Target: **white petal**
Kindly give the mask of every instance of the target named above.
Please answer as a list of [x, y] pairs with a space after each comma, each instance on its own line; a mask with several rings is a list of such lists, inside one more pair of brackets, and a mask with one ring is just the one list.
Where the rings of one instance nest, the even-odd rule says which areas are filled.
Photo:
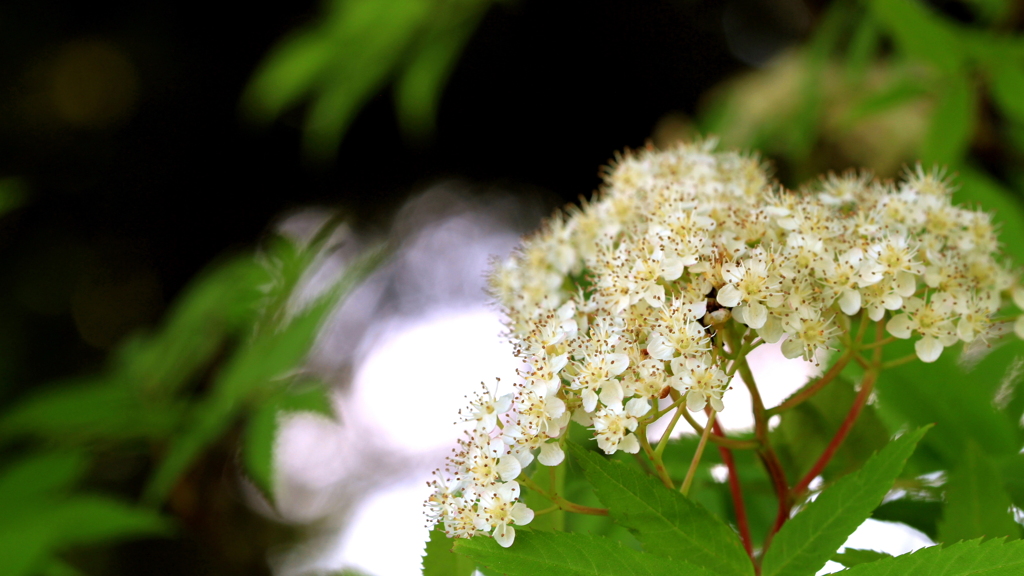
[[743, 294], [732, 284], [726, 284], [718, 292], [716, 299], [720, 305], [727, 307], [733, 307], [740, 303]]
[[886, 324], [886, 328], [889, 333], [898, 338], [905, 339], [910, 337], [914, 324], [912, 318], [907, 314], [901, 314], [893, 318]]
[[519, 459], [511, 455], [507, 455], [500, 458], [496, 467], [496, 470], [502, 481], [507, 482], [513, 480], [518, 477], [522, 469]]
[[710, 399], [710, 403], [713, 409], [717, 412], [722, 412], [724, 409], [724, 405], [722, 401], [718, 396], [712, 395]]
[[687, 408], [692, 412], [697, 412], [703, 410], [706, 404], [706, 398], [699, 390], [690, 390], [687, 394]]
[[764, 305], [757, 302], [752, 302], [747, 306], [746, 315], [746, 324], [753, 329], [758, 329], [765, 325], [767, 318], [768, 309]]
[[849, 289], [843, 291], [839, 299], [839, 304], [842, 311], [848, 315], [855, 315], [861, 309], [861, 296], [860, 291]]
[[1023, 316], [1018, 317], [1014, 324], [1014, 332], [1019, 338], [1024, 339], [1024, 314]]
[[498, 495], [504, 500], [509, 501], [518, 500], [520, 493], [520, 485], [514, 481], [510, 481], [499, 486], [497, 490]]
[[608, 362], [609, 374], [613, 376], [618, 376], [628, 368], [629, 364], [629, 358], [627, 354], [621, 353], [613, 353], [606, 356]]
[[648, 343], [647, 350], [651, 357], [660, 360], [671, 360], [675, 353], [675, 349], [665, 337], [660, 334], [654, 333]]
[[516, 503], [512, 508], [509, 513], [510, 516], [516, 525], [527, 525], [533, 520], [535, 515], [533, 510], [523, 503]]
[[638, 453], [640, 449], [639, 443], [636, 437], [632, 432], [620, 440], [617, 447], [618, 449], [627, 453], [634, 454]]
[[923, 362], [928, 363], [936, 361], [943, 351], [943, 347], [939, 340], [931, 337], [926, 336], [919, 340], [915, 344], [915, 350], [918, 356]]
[[903, 297], [911, 297], [916, 291], [916, 276], [906, 271], [901, 271], [897, 273], [895, 285], [896, 293]]
[[781, 339], [784, 332], [781, 320], [775, 316], [769, 316], [766, 322], [758, 331], [758, 335], [768, 343], [776, 343]]
[[684, 270], [684, 261], [679, 258], [666, 258], [662, 263], [662, 272], [661, 277], [670, 282], [678, 279], [682, 274]]
[[782, 343], [781, 348], [784, 356], [789, 359], [793, 359], [802, 356], [804, 352], [803, 344], [797, 339], [791, 336]]
[[540, 453], [537, 459], [542, 464], [546, 466], [558, 466], [564, 459], [564, 452], [558, 443], [545, 443], [541, 445]]
[[568, 353], [566, 353], [550, 358], [548, 362], [550, 370], [556, 374], [560, 372], [567, 364], [568, 360]]
[[496, 413], [501, 414], [508, 412], [511, 408], [513, 399], [513, 394], [509, 393], [497, 399], [494, 405]]
[[1024, 309], [1024, 287], [1020, 286], [1015, 286], [1012, 292], [1012, 297], [1013, 301], [1018, 308]]
[[645, 295], [645, 299], [648, 305], [655, 309], [660, 308], [664, 305], [665, 299], [665, 288], [659, 284], [655, 284], [648, 289]]
[[493, 536], [496, 542], [502, 547], [507, 548], [511, 546], [515, 537], [515, 529], [501, 522], [495, 529], [493, 533]]
[[600, 399], [603, 404], [610, 407], [613, 406], [617, 407], [621, 406], [623, 399], [623, 391], [621, 386], [617, 380], [612, 379], [604, 382], [602, 386], [602, 391], [600, 395]]
[[626, 403], [625, 410], [627, 414], [635, 418], [640, 418], [647, 414], [650, 409], [650, 404], [646, 399], [640, 398], [633, 398]]

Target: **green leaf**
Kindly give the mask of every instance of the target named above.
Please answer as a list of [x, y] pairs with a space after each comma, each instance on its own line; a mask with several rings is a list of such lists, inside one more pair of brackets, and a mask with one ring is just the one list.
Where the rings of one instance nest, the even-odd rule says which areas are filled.
[[842, 122], [847, 127], [852, 127], [866, 118], [870, 116], [888, 111], [927, 95], [929, 91], [918, 81], [907, 78], [901, 78], [880, 90], [865, 94], [844, 116]]
[[735, 532], [700, 506], [677, 492], [666, 488], [656, 480], [618, 462], [609, 461], [575, 444], [569, 444], [571, 453], [579, 462], [601, 501], [607, 506], [613, 519], [631, 530], [647, 552], [669, 557], [695, 565], [721, 575], [753, 575], [753, 566]]
[[429, 533], [422, 564], [422, 576], [471, 576], [475, 571], [475, 564], [466, 556], [454, 553], [452, 549], [453, 541], [445, 536], [444, 532], [440, 527], [436, 527]]
[[[960, 461], [971, 439], [991, 455], [1010, 455], [1019, 451], [1018, 424], [993, 407], [993, 399], [1008, 368], [1024, 349], [1024, 342], [1009, 339], [1000, 346], [987, 349], [988, 354], [974, 365], [966, 365], [959, 362], [955, 348], [946, 350], [936, 362], [926, 364], [918, 362], [888, 369], [880, 373], [876, 386], [879, 413], [892, 428], [938, 423], [928, 435], [912, 460], [921, 463], [920, 472], [950, 468]], [[914, 353], [913, 342], [899, 341], [886, 345], [886, 360]]]
[[506, 549], [499, 546], [492, 538], [478, 537], [456, 541], [454, 548], [457, 553], [466, 555], [478, 564], [509, 576], [676, 576], [683, 574], [690, 576], [713, 576], [712, 572], [671, 559], [635, 551], [611, 539], [580, 534], [518, 531], [513, 545]]
[[330, 399], [330, 391], [324, 383], [299, 389], [290, 389], [282, 390], [266, 401], [259, 404], [248, 418], [242, 449], [242, 462], [248, 477], [271, 503], [275, 502], [273, 463], [280, 418], [289, 413], [300, 412], [309, 412], [333, 418], [334, 414]]
[[893, 557], [889, 554], [872, 550], [852, 549], [848, 548], [844, 552], [835, 554], [830, 560], [840, 563], [847, 567], [852, 567], [861, 564], [872, 562], [886, 558]]
[[87, 458], [80, 452], [50, 452], [49, 453], [35, 454], [6, 467], [0, 474], [0, 501], [15, 505], [44, 494], [66, 490], [79, 480], [85, 472]]
[[955, 543], [944, 548], [938, 546], [928, 547], [909, 554], [859, 565], [843, 572], [843, 576], [901, 576], [912, 574], [935, 576], [1018, 576], [1024, 572], [1024, 541], [1004, 542], [1000, 540], [990, 540], [983, 543], [979, 540]]
[[861, 470], [840, 479], [786, 523], [776, 535], [763, 558], [762, 572], [763, 576], [804, 576], [815, 573], [830, 559], [853, 531], [866, 519], [887, 493], [928, 428], [924, 427], [905, 434], [892, 442], [870, 459]]
[[923, 162], [944, 165], [958, 165], [966, 155], [974, 132], [976, 109], [975, 94], [969, 78], [963, 75], [958, 74], [944, 78], [943, 87], [924, 139], [921, 144], [920, 155]]
[[83, 573], [71, 565], [56, 558], [49, 558], [39, 571], [40, 576], [83, 576]]
[[961, 40], [962, 36], [957, 27], [928, 8], [924, 3], [917, 0], [869, 0], [868, 6], [878, 22], [890, 30], [898, 47], [906, 54], [925, 62], [931, 62], [942, 71], [952, 71], [962, 67], [966, 56], [966, 48]]
[[19, 207], [24, 203], [27, 196], [27, 187], [22, 179], [14, 177], [0, 179], [0, 216], [1, 216]]
[[444, 85], [465, 45], [482, 17], [488, 1], [474, 0], [466, 3], [465, 11], [450, 10], [435, 14], [435, 19], [408, 61], [400, 72], [395, 87], [395, 104], [399, 122], [406, 136], [419, 140], [433, 132], [438, 107]]
[[1024, 63], [1005, 57], [994, 57], [986, 63], [992, 95], [1002, 113], [1017, 123], [1024, 124], [1024, 100], [1021, 96], [1024, 92]]
[[872, 512], [872, 518], [879, 520], [903, 523], [922, 532], [934, 540], [938, 538], [938, 522], [942, 512], [942, 503], [937, 501], [917, 500], [905, 497], [884, 503]]
[[125, 439], [130, 438], [150, 438], [163, 436], [176, 424], [181, 414], [179, 405], [170, 404], [160, 407], [148, 406], [140, 402], [136, 394], [119, 380], [106, 380], [99, 376], [89, 379], [54, 385], [24, 399], [0, 417], [0, 436], [13, 437], [24, 435], [32, 435], [77, 444], [101, 438]]
[[1014, 520], [1010, 511], [1011, 501], [1005, 490], [999, 470], [979, 447], [972, 443], [964, 453], [962, 459], [949, 475], [944, 498], [945, 502], [943, 519], [939, 525], [939, 540], [948, 543], [982, 537], [987, 538], [1009, 536], [1017, 539], [1020, 535], [1020, 527]]
[[[857, 393], [850, 379], [839, 377], [807, 401], [783, 413], [779, 425], [772, 433], [772, 440], [787, 470], [795, 471], [800, 474], [812, 467], [826, 448], [830, 440], [841, 425], [855, 401]], [[866, 405], [847, 437], [837, 451], [823, 474], [826, 480], [859, 468], [872, 454], [886, 445], [889, 437], [886, 427], [878, 417], [872, 405]]]

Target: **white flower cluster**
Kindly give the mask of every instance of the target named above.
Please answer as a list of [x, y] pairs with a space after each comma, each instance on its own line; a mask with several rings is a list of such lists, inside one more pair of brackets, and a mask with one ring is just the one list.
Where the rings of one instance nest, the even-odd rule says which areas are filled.
[[641, 446], [634, 432], [661, 398], [675, 390], [691, 411], [724, 409], [723, 394], [727, 389], [726, 359], [712, 351], [712, 334], [725, 323], [770, 343], [780, 342], [785, 357], [812, 360], [851, 324], [846, 317], [861, 314], [876, 322], [887, 319], [887, 331], [896, 338], [915, 338], [916, 353], [924, 362], [934, 362], [948, 345], [985, 338], [993, 326], [992, 317], [1012, 290], [1015, 278], [1001, 262], [990, 214], [951, 205], [951, 188], [939, 172], [910, 171], [899, 184], [875, 181], [863, 175], [830, 176], [804, 192], [791, 192], [772, 184], [758, 158], [731, 152], [715, 152], [713, 142], [699, 142], [660, 152], [648, 150], [621, 159], [606, 178], [606, 188], [598, 199], [555, 217], [492, 274], [492, 289], [507, 313], [510, 335], [525, 367], [515, 393], [498, 399], [486, 393], [474, 403], [469, 417], [477, 427], [449, 462], [450, 482], [438, 479], [428, 506], [451, 538], [490, 532], [505, 547], [515, 538], [511, 524], [527, 524], [534, 514], [516, 499], [520, 490], [515, 480], [538, 452], [541, 465], [557, 465], [564, 457], [558, 441], [571, 418], [591, 429], [601, 450], [637, 453]]

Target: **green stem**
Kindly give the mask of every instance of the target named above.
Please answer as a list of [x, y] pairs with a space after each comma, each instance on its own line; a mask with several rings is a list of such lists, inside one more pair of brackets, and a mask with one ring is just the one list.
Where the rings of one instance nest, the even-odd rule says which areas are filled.
[[[742, 440], [724, 437], [717, 434], [711, 434], [708, 440], [716, 444], [727, 448], [744, 450], [760, 448], [760, 441], [756, 440]], [[683, 417], [691, 426], [698, 435], [703, 435], [705, 428], [698, 423], [684, 408], [680, 408]]]
[[880, 365], [880, 370], [888, 369], [902, 365], [907, 363], [912, 362], [918, 359], [918, 357], [915, 352], [915, 354], [911, 354], [898, 359], [887, 362]]
[[659, 478], [666, 487], [672, 490], [675, 489], [674, 483], [667, 471], [659, 454], [654, 451], [651, 446], [646, 433], [647, 424], [640, 424], [634, 433], [645, 453], [654, 465], [656, 473]]
[[583, 514], [604, 516], [608, 516], [608, 510], [603, 508], [598, 508], [585, 506], [571, 502], [557, 494], [550, 494], [542, 488], [527, 476], [523, 475], [518, 480], [529, 489], [534, 491], [549, 500], [561, 510]]
[[709, 436], [714, 424], [717, 412], [711, 410], [708, 418], [708, 422], [704, 429], [704, 433], [702, 435], [680, 490], [683, 495], [687, 496], [700, 461]]

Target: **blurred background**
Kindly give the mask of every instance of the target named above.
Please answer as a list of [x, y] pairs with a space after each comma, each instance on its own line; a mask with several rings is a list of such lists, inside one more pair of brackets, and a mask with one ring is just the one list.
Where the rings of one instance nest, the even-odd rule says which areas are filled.
[[12, 0], [0, 6], [0, 470], [0, 574], [206, 574], [419, 573], [422, 483], [457, 438], [456, 410], [480, 382], [513, 381], [515, 364], [499, 338], [500, 318], [484, 294], [484, 270], [553, 209], [588, 195], [600, 185], [600, 169], [620, 150], [714, 134], [728, 146], [761, 150], [782, 183], [793, 187], [820, 173], [863, 166], [889, 178], [917, 160], [949, 166], [963, 186], [958, 199], [997, 212], [1007, 253], [1024, 262], [1024, 4], [1008, 0], [727, 0], [597, 1], [580, 4], [547, 0], [333, 0], [285, 3], [268, 10], [213, 10], [209, 4], [165, 1], [87, 5]]

